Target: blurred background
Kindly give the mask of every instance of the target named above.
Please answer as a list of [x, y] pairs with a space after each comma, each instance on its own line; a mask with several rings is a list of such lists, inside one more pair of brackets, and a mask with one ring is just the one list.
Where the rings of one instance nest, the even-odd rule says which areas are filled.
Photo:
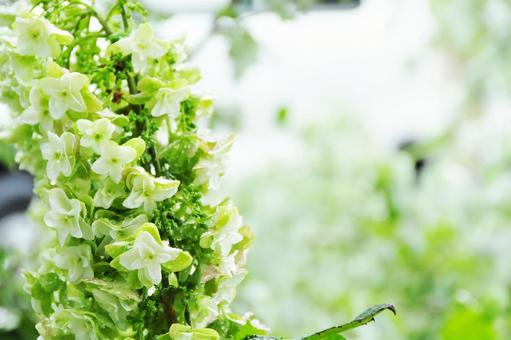
[[[204, 77], [197, 91], [214, 96], [218, 106], [211, 126], [219, 135], [234, 130], [238, 137], [229, 161], [222, 191], [233, 196], [247, 222], [257, 234], [248, 259], [249, 274], [238, 294], [235, 311], [252, 311], [279, 336], [296, 338], [349, 320], [370, 305], [385, 302], [396, 304], [398, 316], [383, 315], [373, 324], [349, 333], [349, 339], [511, 339], [511, 325], [511, 63], [511, 0], [367, 0], [359, 1], [268, 0], [264, 1], [188, 0], [145, 0], [153, 23], [163, 38], [185, 37], [190, 48], [190, 62], [199, 66]], [[18, 277], [27, 264], [27, 256], [34, 237], [29, 224], [21, 213], [5, 213], [1, 221], [0, 326], [12, 339], [31, 338], [29, 304], [22, 296]], [[7, 147], [0, 152], [6, 166], [12, 168], [12, 155]]]

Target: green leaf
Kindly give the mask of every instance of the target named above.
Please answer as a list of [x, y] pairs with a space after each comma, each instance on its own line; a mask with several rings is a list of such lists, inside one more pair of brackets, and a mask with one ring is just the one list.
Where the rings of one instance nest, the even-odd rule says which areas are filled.
[[343, 339], [343, 337], [335, 337], [340, 333], [365, 325], [370, 322], [373, 321], [375, 316], [385, 310], [389, 310], [396, 314], [396, 311], [394, 306], [390, 304], [380, 304], [369, 308], [356, 317], [353, 321], [342, 325], [330, 328], [306, 337], [302, 338], [302, 340], [326, 340]]
[[343, 336], [339, 334], [335, 334], [333, 335], [329, 335], [321, 339], [326, 340], [345, 340], [347, 339]]

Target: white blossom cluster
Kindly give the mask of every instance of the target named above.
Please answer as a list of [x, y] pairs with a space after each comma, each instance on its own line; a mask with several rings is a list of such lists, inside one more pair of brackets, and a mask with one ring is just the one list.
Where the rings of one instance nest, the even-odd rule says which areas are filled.
[[[175, 148], [176, 143], [186, 140], [182, 125], [186, 101], [194, 101], [196, 119], [211, 112], [211, 100], [194, 95], [190, 87], [200, 78], [196, 70], [180, 66], [185, 57], [181, 43], [157, 39], [150, 24], [144, 23], [117, 39], [107, 39], [107, 46], [90, 58], [100, 66], [115, 56], [131, 61], [133, 69], [126, 72], [128, 78], [113, 82], [120, 86], [114, 90], [125, 101], [130, 112], [126, 114], [103, 85], [119, 75], [114, 71], [102, 74], [99, 82], [97, 70], [78, 68], [74, 63], [76, 48], [86, 50], [84, 35], [77, 37], [44, 18], [45, 7], [34, 7], [39, 9], [13, 16], [9, 26], [2, 28], [0, 39], [0, 88], [2, 100], [9, 105], [12, 123], [2, 136], [16, 147], [16, 159], [21, 168], [31, 172], [36, 179], [35, 191], [42, 203], [41, 221], [54, 236], [45, 250], [43, 264], [36, 273], [27, 273], [27, 284], [39, 322], [37, 326], [41, 339], [59, 339], [73, 336], [77, 339], [150, 339], [151, 327], [144, 324], [142, 304], [159, 291], [163, 302], [155, 301], [156, 309], [174, 309], [177, 315], [169, 332], [160, 335], [160, 339], [218, 339], [222, 331], [206, 328], [220, 317], [238, 325], [255, 325], [249, 317], [242, 318], [230, 313], [229, 305], [235, 297], [236, 287], [247, 272], [242, 268], [251, 234], [237, 211], [227, 199], [218, 204], [196, 203], [193, 209], [185, 206], [186, 200], [179, 201], [191, 187], [204, 196], [216, 186], [223, 172], [223, 161], [233, 142], [232, 137], [217, 142], [203, 138], [197, 130], [185, 131], [192, 141], [190, 148]], [[180, 232], [197, 209], [203, 211], [207, 225], [195, 244], [180, 247], [176, 246], [183, 237], [173, 239], [163, 232]], [[190, 173], [179, 180], [171, 170], [181, 161], [191, 161]], [[85, 12], [92, 6], [71, 0], [54, 6], [68, 5]], [[173, 300], [163, 301], [168, 293], [187, 296], [179, 300], [183, 307]], [[157, 221], [177, 220], [173, 228], [165, 229]], [[200, 273], [193, 286], [189, 282], [196, 273]], [[69, 52], [68, 64], [60, 58]], [[156, 129], [146, 134], [151, 123]], [[194, 256], [203, 253], [207, 261]], [[99, 32], [89, 32], [90, 38]], [[122, 1], [113, 6], [124, 6]]]

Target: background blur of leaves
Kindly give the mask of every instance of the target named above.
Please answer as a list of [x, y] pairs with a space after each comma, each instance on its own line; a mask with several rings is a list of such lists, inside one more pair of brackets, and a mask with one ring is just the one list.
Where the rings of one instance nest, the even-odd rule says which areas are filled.
[[245, 216], [256, 228], [258, 238], [250, 255], [250, 274], [239, 307], [253, 309], [281, 335], [296, 335], [346, 319], [361, 307], [375, 301], [393, 301], [401, 312], [397, 320], [380, 319], [377, 326], [353, 337], [372, 339], [506, 339], [511, 337], [511, 275], [507, 264], [511, 251], [511, 219], [511, 126], [501, 126], [485, 114], [494, 97], [509, 97], [511, 74], [510, 42], [511, 26], [511, 1], [431, 0], [431, 8], [437, 24], [437, 32], [431, 47], [446, 53], [458, 78], [464, 83], [465, 93], [451, 122], [438, 136], [416, 142], [389, 152], [382, 152], [371, 137], [353, 117], [342, 120], [328, 119], [292, 131], [300, 141], [303, 158], [296, 162], [274, 162], [265, 170], [236, 184], [238, 201]]

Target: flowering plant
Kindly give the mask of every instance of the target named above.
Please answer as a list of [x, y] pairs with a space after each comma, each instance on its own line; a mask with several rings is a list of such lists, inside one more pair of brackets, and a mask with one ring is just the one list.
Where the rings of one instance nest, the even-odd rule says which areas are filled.
[[[247, 273], [243, 268], [247, 249], [253, 236], [228, 198], [217, 200], [210, 197], [223, 173], [223, 161], [233, 142], [232, 136], [219, 140], [210, 139], [203, 124], [212, 111], [212, 101], [193, 92], [192, 87], [201, 78], [198, 70], [185, 64], [186, 55], [181, 41], [168, 41], [158, 38], [150, 25], [144, 22], [144, 11], [135, 1], [117, 0], [103, 13], [93, 3], [76, 0], [35, 0], [32, 7], [20, 14], [2, 16], [4, 25], [0, 38], [0, 87], [2, 99], [10, 108], [13, 123], [3, 136], [16, 147], [16, 161], [35, 176], [35, 191], [42, 201], [34, 209], [34, 216], [52, 231], [44, 247], [42, 262], [37, 271], [26, 273], [27, 288], [39, 321], [36, 327], [42, 339], [214, 339], [223, 338], [236, 339], [265, 334], [265, 328], [249, 314], [240, 317], [229, 310], [238, 285]], [[390, 306], [385, 305], [371, 313], [370, 317]], [[367, 322], [367, 315], [356, 323]], [[343, 331], [335, 329], [328, 334]]]
[[[236, 336], [243, 327], [250, 327], [251, 333], [262, 333], [250, 316], [240, 317], [230, 313], [228, 306], [234, 297], [236, 286], [244, 276], [245, 253], [252, 235], [228, 199], [209, 203], [204, 196], [213, 189], [222, 173], [221, 164], [232, 143], [232, 137], [218, 141], [210, 140], [200, 123], [211, 113], [211, 100], [194, 94], [190, 89], [200, 78], [198, 71], [183, 64], [185, 57], [181, 41], [165, 41], [156, 37], [148, 23], [135, 24], [134, 15], [142, 17], [144, 12], [136, 3], [118, 0], [103, 16], [92, 4], [79, 1], [35, 1], [31, 10], [11, 17], [1, 35], [1, 57], [2, 97], [10, 106], [13, 121], [5, 137], [17, 148], [16, 158], [22, 168], [31, 172], [36, 178], [36, 191], [42, 202], [41, 221], [55, 232], [46, 246], [43, 263], [38, 271], [26, 274], [33, 305], [39, 317], [37, 328], [42, 338], [55, 339], [73, 335], [78, 339], [101, 338], [152, 338], [157, 337], [213, 339], [223, 336]], [[204, 329], [214, 322], [214, 329]]]

